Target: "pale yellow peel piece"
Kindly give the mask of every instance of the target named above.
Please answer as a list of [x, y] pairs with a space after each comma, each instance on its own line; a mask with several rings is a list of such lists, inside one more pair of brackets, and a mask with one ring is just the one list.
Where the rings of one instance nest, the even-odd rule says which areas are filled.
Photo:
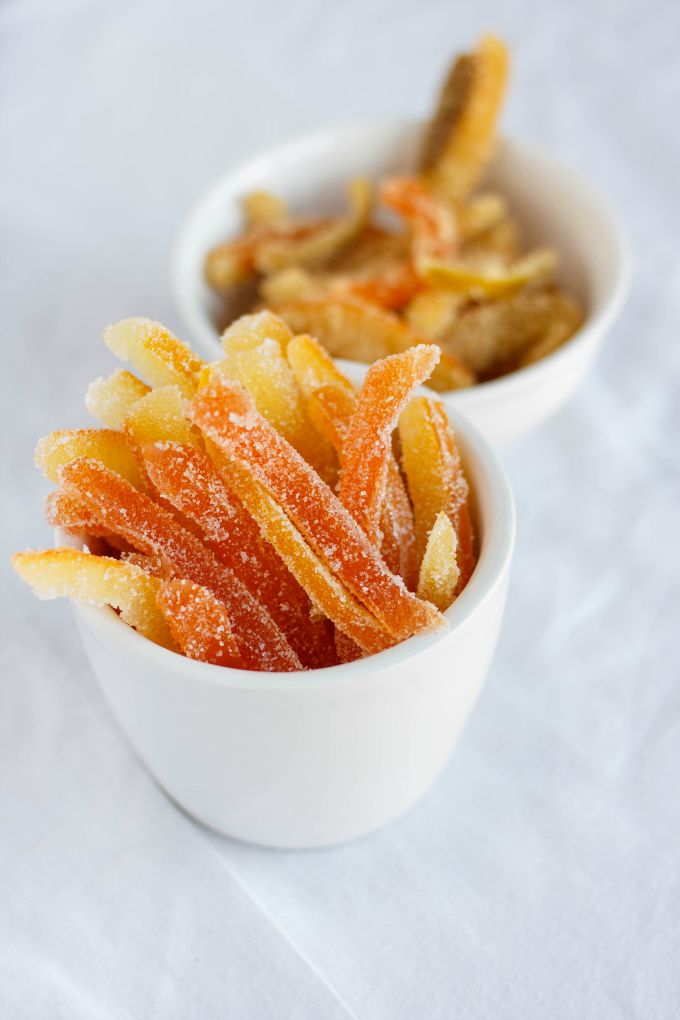
[[242, 316], [235, 320], [222, 334], [222, 345], [226, 355], [230, 355], [255, 346], [261, 341], [266, 339], [277, 341], [281, 347], [285, 351], [289, 342], [292, 338], [293, 334], [282, 318], [267, 309], [259, 312]]
[[101, 377], [93, 381], [88, 388], [85, 399], [85, 407], [93, 417], [106, 427], [118, 430], [122, 429], [125, 418], [132, 406], [152, 389], [134, 374], [124, 369], [117, 369], [107, 377]]
[[70, 547], [50, 550], [18, 553], [12, 557], [12, 564], [17, 573], [33, 590], [40, 600], [67, 597], [75, 601], [98, 606], [109, 605], [119, 609], [122, 620], [153, 642], [174, 650], [176, 647], [164, 618], [156, 603], [159, 581], [135, 564], [102, 556], [96, 556]]
[[244, 198], [242, 206], [247, 229], [255, 228], [261, 229], [284, 226], [287, 221], [288, 211], [286, 205], [282, 200], [270, 192], [263, 190], [259, 190], [249, 194]]
[[146, 484], [133, 452], [124, 433], [116, 430], [91, 428], [55, 431], [40, 439], [35, 450], [35, 464], [42, 473], [53, 482], [60, 482], [60, 469], [66, 464], [80, 457], [88, 457], [93, 458], [123, 477], [138, 489], [145, 490]]
[[329, 481], [334, 480], [337, 467], [336, 457], [327, 441], [313, 428], [308, 416], [304, 401], [292, 370], [276, 341], [268, 339], [262, 341], [255, 347], [241, 350], [233, 355], [233, 361], [237, 376], [253, 398], [256, 408], [323, 478]]
[[460, 575], [460, 571], [457, 564], [457, 538], [455, 530], [448, 516], [443, 512], [439, 512], [428, 538], [420, 569], [417, 590], [417, 596], [432, 603], [443, 613], [453, 602]]
[[307, 398], [317, 389], [329, 385], [336, 385], [351, 395], [356, 394], [356, 389], [350, 380], [340, 372], [333, 359], [317, 340], [307, 334], [299, 334], [288, 345], [287, 358], [302, 394]]
[[557, 255], [553, 248], [545, 247], [536, 250], [508, 265], [504, 259], [491, 256], [487, 258], [441, 262], [425, 257], [418, 264], [418, 272], [430, 286], [446, 289], [471, 297], [493, 299], [504, 298], [516, 293], [530, 283], [545, 279], [553, 274], [557, 265]]
[[202, 446], [199, 435], [185, 416], [183, 409], [183, 396], [175, 385], [155, 388], [133, 406], [126, 417], [124, 428], [130, 444], [140, 450], [146, 445], [161, 440], [171, 440], [198, 448]]
[[107, 346], [120, 360], [131, 363], [153, 386], [176, 385], [184, 396], [192, 396], [196, 391], [198, 374], [203, 366], [202, 360], [195, 355], [189, 346], [177, 338], [161, 324], [144, 318], [130, 318], [108, 327], [104, 335]]

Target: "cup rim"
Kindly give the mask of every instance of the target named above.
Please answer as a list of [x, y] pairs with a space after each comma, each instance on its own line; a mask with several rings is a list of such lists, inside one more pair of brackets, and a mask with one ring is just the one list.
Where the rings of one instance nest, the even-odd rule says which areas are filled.
[[[480, 555], [473, 573], [464, 590], [444, 615], [448, 623], [447, 628], [409, 638], [383, 651], [349, 663], [298, 672], [271, 672], [242, 670], [196, 661], [153, 643], [123, 622], [112, 608], [73, 603], [74, 612], [103, 640], [118, 643], [125, 654], [146, 660], [157, 668], [183, 674], [187, 681], [210, 684], [236, 689], [289, 691], [321, 687], [335, 687], [362, 677], [383, 674], [392, 667], [416, 658], [440, 642], [448, 640], [464, 629], [487, 601], [509, 568], [514, 546], [515, 530], [515, 513], [513, 496], [504, 469], [490, 444], [460, 411], [446, 407], [447, 412], [456, 433], [461, 439], [470, 473], [480, 478], [473, 486], [484, 526]], [[77, 540], [57, 529], [54, 536], [56, 545], [77, 544]], [[484, 495], [481, 488], [489, 489]]]
[[[582, 326], [561, 346], [535, 363], [515, 370], [499, 378], [477, 383], [466, 389], [452, 391], [459, 407], [464, 409], [497, 397], [511, 394], [525, 385], [557, 370], [572, 357], [576, 349], [588, 345], [594, 336], [603, 335], [619, 315], [629, 287], [632, 269], [629, 243], [620, 218], [585, 177], [542, 147], [507, 134], [500, 134], [499, 144], [510, 146], [569, 177], [571, 186], [587, 196], [607, 223], [615, 253], [610, 284], [589, 312]], [[209, 332], [215, 343], [215, 353], [219, 352], [219, 335], [212, 322], [186, 284], [187, 274], [185, 263], [193, 248], [192, 239], [195, 222], [200, 219], [203, 209], [215, 202], [233, 179], [253, 174], [260, 163], [290, 159], [300, 147], [329, 144], [340, 136], [352, 136], [376, 132], [408, 132], [423, 128], [427, 122], [420, 118], [374, 118], [344, 122], [296, 135], [279, 145], [257, 151], [237, 163], [204, 193], [185, 220], [173, 247], [171, 263], [171, 280], [174, 299], [184, 324], [192, 334], [191, 338], [207, 352]], [[443, 394], [445, 401], [453, 394]]]

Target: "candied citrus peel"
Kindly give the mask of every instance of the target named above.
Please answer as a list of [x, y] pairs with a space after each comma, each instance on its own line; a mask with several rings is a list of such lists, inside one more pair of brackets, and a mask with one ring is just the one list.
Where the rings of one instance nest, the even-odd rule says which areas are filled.
[[454, 600], [460, 576], [457, 560], [457, 534], [450, 519], [445, 512], [439, 511], [429, 535], [420, 568], [417, 591], [418, 596], [431, 602], [442, 612], [448, 608]]
[[124, 622], [152, 641], [172, 650], [176, 646], [167, 623], [155, 602], [160, 582], [135, 564], [70, 548], [59, 548], [42, 551], [29, 551], [15, 554], [12, 558], [14, 569], [41, 599], [68, 597], [75, 601], [98, 606], [110, 605], [118, 609]]
[[427, 176], [435, 191], [456, 202], [466, 199], [478, 183], [491, 155], [496, 136], [496, 125], [507, 82], [509, 57], [505, 44], [494, 35], [484, 35], [473, 53], [461, 56], [454, 64], [444, 84], [436, 113], [425, 137], [421, 157], [420, 168]]
[[537, 281], [542, 281], [554, 274], [557, 264], [557, 257], [554, 249], [544, 246], [509, 264], [505, 259], [495, 256], [489, 256], [475, 259], [446, 262], [426, 257], [420, 260], [418, 268], [425, 281], [431, 286], [448, 289], [472, 297], [482, 296], [491, 299], [506, 297]]
[[261, 536], [259, 524], [232, 494], [210, 458], [204, 453], [176, 442], [166, 440], [144, 447], [143, 454], [145, 467], [155, 489], [200, 530], [204, 541], [270, 613], [305, 666], [311, 668], [334, 663], [328, 648], [328, 630], [323, 620], [310, 620], [311, 604], [308, 595], [285, 566], [277, 552]]
[[172, 571], [210, 589], [225, 604], [238, 633], [244, 662], [251, 668], [269, 670], [292, 670], [301, 668], [300, 662], [284, 635], [265, 607], [261, 605], [229, 568], [195, 535], [186, 528], [169, 512], [149, 497], [137, 491], [122, 478], [92, 459], [82, 458], [64, 466], [61, 471], [61, 483], [65, 490], [78, 496], [102, 527], [126, 539], [133, 547], [146, 554], [160, 556]]
[[185, 396], [191, 396], [196, 388], [198, 374], [203, 366], [202, 360], [195, 355], [189, 346], [177, 338], [161, 324], [145, 318], [131, 318], [119, 322], [107, 328], [103, 337], [109, 349], [122, 361], [131, 363], [153, 386], [176, 385]]
[[137, 488], [145, 489], [146, 485], [133, 452], [124, 433], [116, 430], [91, 428], [55, 431], [40, 439], [35, 450], [35, 464], [47, 478], [58, 483], [61, 469], [67, 463], [80, 457], [94, 458], [120, 475]]
[[340, 499], [374, 544], [380, 541], [379, 522], [385, 499], [388, 464], [391, 453], [391, 436], [401, 412], [415, 389], [431, 375], [440, 357], [439, 349], [435, 345], [423, 344], [411, 348], [404, 353], [380, 360], [370, 367], [358, 396], [356, 409], [349, 422], [343, 448], [339, 493]]
[[402, 580], [390, 572], [357, 523], [329, 488], [291, 446], [269, 424], [256, 410], [250, 397], [241, 386], [215, 378], [209, 385], [198, 392], [193, 402], [191, 418], [231, 462], [248, 471], [267, 490], [312, 548], [347, 589], [374, 614], [397, 640], [441, 625], [441, 619], [435, 608], [409, 593]]
[[459, 591], [467, 583], [475, 564], [474, 539], [468, 503], [468, 486], [444, 406], [438, 401], [425, 397], [415, 397], [407, 405], [400, 417], [399, 430], [402, 452], [402, 461], [413, 506], [418, 557], [422, 560], [429, 535], [440, 512], [447, 513], [456, 532], [460, 576], [458, 584]]
[[238, 668], [243, 666], [237, 640], [234, 634], [226, 607], [211, 591], [184, 578], [160, 582], [157, 594], [157, 604], [165, 619], [175, 641], [185, 656], [192, 659], [213, 664]]

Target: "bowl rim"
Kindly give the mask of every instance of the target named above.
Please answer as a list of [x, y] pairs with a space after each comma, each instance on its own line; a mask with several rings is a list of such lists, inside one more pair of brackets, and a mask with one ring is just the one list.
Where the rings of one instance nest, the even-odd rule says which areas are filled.
[[[542, 375], [551, 373], [572, 357], [577, 349], [588, 345], [596, 335], [603, 335], [620, 313], [629, 287], [632, 269], [629, 243], [620, 218], [587, 179], [539, 145], [502, 133], [499, 137], [499, 144], [512, 147], [569, 178], [571, 186], [581, 192], [597, 207], [609, 230], [615, 255], [611, 269], [611, 283], [586, 317], [582, 326], [559, 348], [534, 363], [494, 379], [439, 395], [444, 400], [454, 399], [464, 409], [497, 397], [508, 396], [528, 383], [539, 381]], [[199, 303], [192, 298], [193, 288], [186, 285], [186, 264], [194, 247], [191, 241], [195, 227], [205, 208], [215, 203], [224, 191], [229, 191], [232, 180], [253, 174], [262, 163], [290, 159], [299, 148], [336, 144], [339, 135], [346, 138], [378, 132], [385, 134], [409, 133], [423, 128], [427, 122], [421, 118], [392, 118], [355, 119], [296, 135], [281, 144], [254, 152], [237, 163], [212, 185], [194, 205], [177, 235], [172, 251], [170, 273], [174, 301], [185, 327], [193, 335], [189, 338], [206, 353], [214, 337], [216, 357], [219, 352], [219, 334]]]
[[[363, 677], [382, 675], [393, 667], [414, 659], [437, 644], [463, 631], [491, 596], [509, 569], [514, 547], [515, 531], [515, 514], [514, 501], [508, 479], [497, 455], [488, 441], [458, 410], [447, 407], [447, 412], [455, 431], [461, 438], [469, 473], [478, 475], [482, 483], [474, 486], [479, 512], [485, 522], [480, 554], [474, 572], [462, 593], [444, 614], [449, 626], [433, 632], [411, 637], [383, 651], [349, 663], [298, 672], [272, 672], [240, 670], [197, 661], [155, 644], [125, 624], [111, 608], [72, 602], [75, 613], [99, 639], [119, 644], [123, 653], [146, 661], [159, 669], [183, 674], [188, 682], [208, 683], [228, 688], [258, 691], [270, 689], [278, 691], [336, 687]], [[79, 540], [56, 529], [54, 544], [79, 546]]]

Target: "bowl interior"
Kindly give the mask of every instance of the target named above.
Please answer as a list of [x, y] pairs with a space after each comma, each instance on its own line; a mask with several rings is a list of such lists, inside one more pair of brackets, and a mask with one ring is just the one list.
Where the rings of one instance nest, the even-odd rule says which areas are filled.
[[[337, 127], [294, 142], [241, 166], [225, 177], [196, 208], [178, 242], [173, 272], [175, 293], [183, 318], [205, 356], [214, 357], [218, 332], [215, 325], [223, 304], [203, 281], [203, 260], [209, 248], [237, 234], [242, 226], [240, 202], [250, 190], [265, 189], [280, 195], [300, 214], [334, 213], [343, 210], [347, 181], [361, 173], [377, 178], [389, 172], [412, 170], [423, 126], [418, 121]], [[601, 313], [614, 298], [622, 275], [622, 247], [618, 227], [602, 201], [579, 176], [536, 148], [509, 138], [502, 138], [484, 185], [504, 191], [519, 219], [526, 243], [553, 244], [560, 254], [560, 282], [582, 302], [590, 318]]]

